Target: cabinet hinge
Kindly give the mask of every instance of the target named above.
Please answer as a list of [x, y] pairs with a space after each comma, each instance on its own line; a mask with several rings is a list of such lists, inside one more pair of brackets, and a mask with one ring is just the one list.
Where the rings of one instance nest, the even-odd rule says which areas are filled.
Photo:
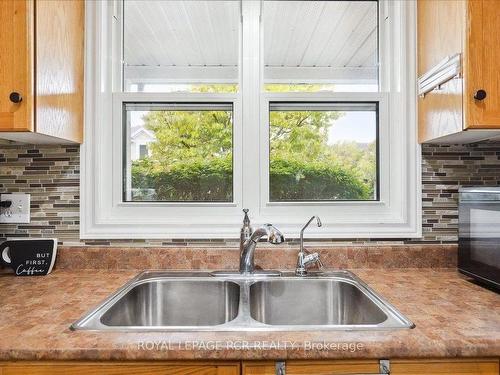
[[286, 366], [285, 361], [277, 361], [275, 364], [275, 375], [286, 375]]
[[379, 371], [381, 375], [390, 375], [390, 361], [387, 359], [383, 359], [379, 361]]

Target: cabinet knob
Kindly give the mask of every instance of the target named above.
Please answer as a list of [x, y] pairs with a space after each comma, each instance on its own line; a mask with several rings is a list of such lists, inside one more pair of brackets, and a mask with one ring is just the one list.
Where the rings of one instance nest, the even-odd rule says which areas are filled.
[[474, 97], [475, 100], [479, 100], [480, 101], [485, 99], [487, 95], [486, 91], [481, 89], [475, 92]]
[[20, 103], [22, 101], [22, 97], [20, 93], [16, 92], [11, 92], [9, 96], [10, 101], [14, 103]]

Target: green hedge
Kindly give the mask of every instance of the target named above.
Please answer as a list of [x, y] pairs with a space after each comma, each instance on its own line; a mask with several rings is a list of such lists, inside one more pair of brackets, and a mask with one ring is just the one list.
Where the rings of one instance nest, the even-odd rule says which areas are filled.
[[357, 200], [370, 199], [370, 189], [363, 182], [347, 169], [334, 165], [322, 162], [311, 163], [298, 160], [273, 159], [270, 165], [270, 200], [276, 201], [317, 200]]
[[[231, 160], [219, 160], [212, 161], [178, 162], [168, 171], [155, 171], [149, 160], [141, 160], [133, 164], [132, 169], [133, 200], [195, 201], [232, 201], [232, 165]], [[270, 166], [270, 197], [272, 201], [323, 200], [343, 199], [352, 200], [371, 199], [370, 188], [351, 172], [345, 168], [320, 162], [313, 163], [296, 160], [273, 159]]]
[[140, 161], [133, 164], [132, 169], [132, 184], [134, 200], [191, 201], [232, 201], [232, 164], [231, 160], [226, 160], [216, 159], [215, 161], [185, 162], [177, 162], [168, 172], [162, 171], [156, 171], [148, 165], [148, 161]]

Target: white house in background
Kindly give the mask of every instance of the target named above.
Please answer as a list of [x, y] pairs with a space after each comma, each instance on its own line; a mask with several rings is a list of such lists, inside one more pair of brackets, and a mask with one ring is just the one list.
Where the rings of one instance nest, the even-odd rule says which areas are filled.
[[145, 157], [150, 155], [150, 149], [149, 144], [156, 140], [154, 133], [145, 128], [142, 125], [131, 127], [130, 144], [131, 162]]

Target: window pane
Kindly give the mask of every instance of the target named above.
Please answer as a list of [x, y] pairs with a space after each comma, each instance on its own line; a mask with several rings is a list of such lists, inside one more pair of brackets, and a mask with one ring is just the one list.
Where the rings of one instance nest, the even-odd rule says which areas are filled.
[[141, 145], [143, 144], [139, 145], [139, 158], [141, 158], [141, 159], [147, 156], [148, 155], [148, 151], [147, 145]]
[[346, 200], [378, 200], [377, 185], [377, 103], [303, 103], [275, 102], [270, 104], [270, 164], [269, 169], [270, 201], [323, 201]]
[[266, 1], [263, 6], [264, 40], [264, 72], [265, 90], [275, 92], [362, 91], [378, 91], [378, 1]]
[[126, 138], [126, 150], [124, 164], [125, 173], [124, 194], [124, 201], [214, 202], [231, 202], [233, 198], [233, 172], [232, 147], [233, 111], [232, 104], [177, 103], [125, 103], [124, 108], [124, 115]]
[[240, 1], [230, 0], [189, 0], [181, 1], [171, 0], [167, 1], [149, 0], [125, 0], [123, 30], [124, 90], [135, 92], [207, 92], [235, 92], [238, 88], [239, 34], [240, 22]]

